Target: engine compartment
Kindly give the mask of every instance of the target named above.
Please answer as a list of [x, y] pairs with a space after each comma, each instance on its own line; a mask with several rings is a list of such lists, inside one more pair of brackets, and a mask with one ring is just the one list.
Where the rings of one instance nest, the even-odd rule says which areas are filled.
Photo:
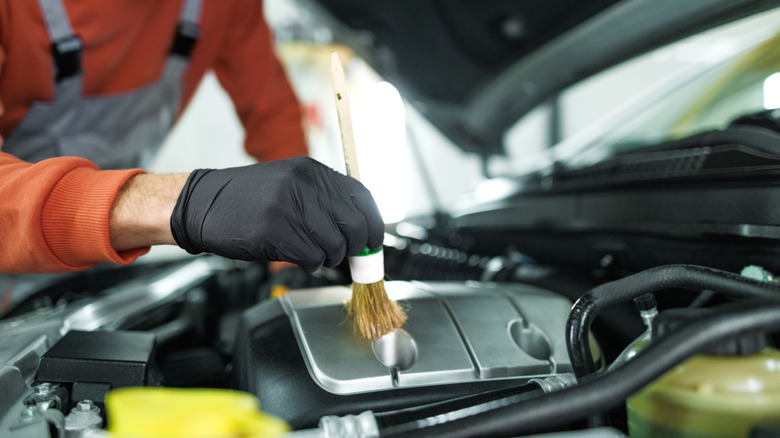
[[[492, 403], [543, 403], [572, 391], [592, 391], [589, 409], [572, 413], [563, 403], [552, 421], [514, 430], [517, 434], [588, 429], [613, 437], [629, 431], [625, 402], [630, 393], [617, 393], [600, 402], [605, 390], [592, 382], [613, 377], [643, 354], [636, 341], [648, 341], [653, 321], [629, 298], [614, 302], [593, 318], [592, 338], [588, 343], [595, 374], [576, 377], [569, 336], [573, 316], [572, 303], [585, 294], [635, 277], [605, 268], [588, 271], [541, 265], [514, 252], [490, 256], [478, 256], [397, 235], [387, 235], [386, 244], [389, 295], [407, 306], [409, 323], [392, 336], [372, 342], [358, 336], [342, 305], [350, 294], [345, 266], [308, 273], [293, 267], [274, 272], [269, 265], [230, 261], [211, 256], [137, 266], [124, 278], [121, 268], [104, 277], [116, 279], [112, 286], [94, 284], [79, 291], [74, 286], [92, 284], [72, 278], [58, 285], [46, 287], [47, 301], [33, 295], [18, 308], [26, 311], [0, 322], [3, 400], [0, 409], [0, 435], [11, 437], [69, 436], [65, 420], [87, 400], [99, 409], [102, 427], [106, 427], [106, 395], [119, 388], [141, 385], [170, 388], [229, 388], [254, 395], [265, 412], [281, 417], [296, 430], [310, 430], [331, 416], [350, 417], [370, 410], [389, 436], [416, 436], [414, 430], [396, 428], [422, 420], [420, 412], [435, 419], [442, 410], [456, 412]], [[668, 285], [660, 284], [651, 308], [694, 311], [701, 307], [747, 305], [724, 290], [708, 291], [683, 283]], [[774, 281], [738, 280], [757, 290], [766, 290], [763, 304], [773, 306]], [[758, 331], [767, 335], [778, 332], [773, 325], [762, 324]], [[467, 428], [463, 436], [483, 435]], [[405, 273], [421, 279], [402, 279]], [[700, 350], [685, 351], [684, 358]], [[38, 309], [27, 313], [26, 305]], [[733, 275], [714, 270], [715, 275]]]

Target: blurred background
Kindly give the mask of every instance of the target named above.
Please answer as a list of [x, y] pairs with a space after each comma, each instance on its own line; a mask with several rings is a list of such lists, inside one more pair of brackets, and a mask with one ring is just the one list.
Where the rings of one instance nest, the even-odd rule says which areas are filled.
[[[360, 165], [364, 181], [376, 198], [386, 223], [396, 223], [405, 218], [447, 209], [468, 194], [472, 194], [490, 176], [517, 174], [568, 154], [582, 161], [593, 162], [606, 154], [605, 150], [587, 152], [582, 146], [607, 134], [640, 137], [675, 129], [657, 129], [659, 124], [673, 125], [681, 136], [696, 130], [721, 128], [727, 117], [700, 117], [702, 112], [678, 111], [669, 119], [669, 104], [655, 105], [660, 98], [684, 99], [689, 108], [692, 95], [707, 95], [703, 85], [688, 93], [670, 93], [671, 90], [688, 87], [705, 73], [720, 69], [726, 61], [767, 40], [775, 40], [780, 13], [775, 11], [691, 37], [623, 63], [565, 90], [552, 102], [539, 106], [517, 122], [504, 137], [505, 156], [493, 156], [486, 161], [455, 146], [405, 100], [403, 91], [385, 81], [346, 47], [334, 45], [330, 30], [313, 19], [310, 12], [292, 0], [265, 0], [266, 15], [276, 38], [278, 52], [301, 102], [306, 118], [305, 127], [312, 156], [335, 169], [344, 170], [329, 73], [329, 53], [334, 50], [339, 51], [347, 76]], [[229, 99], [214, 76], [206, 77], [187, 111], [172, 132], [152, 170], [156, 172], [188, 171], [200, 167], [226, 167], [252, 162], [242, 148], [243, 132]], [[763, 86], [739, 91], [739, 101], [729, 103], [732, 113], [735, 105], [746, 112], [780, 106], [780, 75], [770, 68], [764, 74]], [[636, 117], [637, 107], [649, 108], [660, 107], [658, 111], [642, 111], [641, 121]], [[667, 140], [659, 138], [642, 138], [643, 142]]]

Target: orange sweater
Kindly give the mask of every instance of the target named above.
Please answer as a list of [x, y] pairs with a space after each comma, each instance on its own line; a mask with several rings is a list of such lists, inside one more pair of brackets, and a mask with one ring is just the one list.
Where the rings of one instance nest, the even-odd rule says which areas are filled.
[[[129, 263], [149, 249], [141, 248], [117, 254], [110, 246], [108, 225], [109, 211], [117, 193], [127, 179], [142, 170], [103, 171], [87, 160], [70, 157], [53, 158], [36, 164], [27, 163], [0, 151], [0, 273], [49, 272], [85, 269], [99, 262]], [[183, 108], [188, 103], [204, 74], [212, 69], [231, 98], [246, 132], [245, 150], [259, 160], [268, 161], [307, 153], [296, 99], [272, 48], [271, 36], [263, 17], [262, 2], [257, 0], [205, 0], [203, 4], [200, 35], [184, 77]], [[81, 68], [84, 72], [84, 95], [98, 95], [134, 90], [160, 78], [171, 45], [181, 9], [182, 0], [139, 1], [135, 0], [88, 1], [65, 0], [65, 7], [75, 32], [85, 42]], [[37, 1], [0, 0], [0, 135], [8, 135], [23, 118], [34, 100], [51, 101], [54, 91], [50, 39]]]

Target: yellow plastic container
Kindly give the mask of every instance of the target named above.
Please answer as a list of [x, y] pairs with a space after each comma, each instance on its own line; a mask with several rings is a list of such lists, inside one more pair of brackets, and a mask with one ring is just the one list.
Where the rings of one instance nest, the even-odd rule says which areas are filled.
[[106, 400], [109, 430], [112, 437], [123, 438], [207, 438], [256, 438], [275, 437], [286, 433], [291, 429], [284, 421], [259, 411], [257, 398], [250, 394], [236, 391], [213, 389], [178, 389], [139, 387], [118, 389], [110, 392]]
[[700, 355], [690, 359], [669, 372], [630, 398], [627, 403], [629, 433], [632, 438], [654, 437], [685, 438], [747, 437], [756, 425], [780, 423], [780, 352], [773, 349], [766, 349], [756, 354], [741, 356], [718, 356]]

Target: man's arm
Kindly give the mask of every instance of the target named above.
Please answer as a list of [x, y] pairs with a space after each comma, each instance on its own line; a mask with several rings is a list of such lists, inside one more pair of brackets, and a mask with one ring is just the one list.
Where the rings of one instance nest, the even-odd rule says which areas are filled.
[[189, 174], [147, 175], [138, 170], [101, 170], [85, 159], [61, 157], [30, 165], [0, 151], [0, 273], [54, 272], [85, 269], [98, 262], [129, 263], [156, 244], [177, 244], [192, 254], [208, 252], [235, 259], [265, 261], [290, 261], [312, 271], [322, 265], [335, 266], [346, 256], [358, 254], [366, 246], [374, 250], [382, 245], [384, 224], [370, 192], [359, 182], [307, 157], [301, 157], [222, 170], [198, 169]]
[[9, 154], [0, 152], [0, 273], [27, 273], [60, 272], [86, 269], [99, 262], [125, 264], [132, 261], [149, 248], [144, 247], [118, 253], [111, 247], [109, 235], [109, 214], [117, 194], [129, 179], [142, 171], [138, 169], [101, 171], [88, 160], [72, 157], [63, 157], [48, 159], [34, 164], [23, 161]]
[[176, 244], [193, 254], [208, 252], [235, 259], [265, 261], [289, 261], [311, 271], [323, 265], [334, 266], [342, 261], [344, 257], [358, 254], [367, 246], [374, 249], [382, 246], [384, 225], [376, 205], [368, 190], [356, 180], [341, 174], [307, 156], [220, 170], [198, 169], [189, 174], [157, 175], [140, 174], [131, 178], [119, 192], [110, 214], [111, 245], [117, 252], [160, 244]]
[[171, 232], [170, 223], [170, 218], [180, 192], [190, 174], [153, 175], [149, 174], [138, 174], [129, 179], [119, 192], [111, 209], [109, 225], [111, 245], [118, 252], [130, 249], [161, 244], [176, 244]]

